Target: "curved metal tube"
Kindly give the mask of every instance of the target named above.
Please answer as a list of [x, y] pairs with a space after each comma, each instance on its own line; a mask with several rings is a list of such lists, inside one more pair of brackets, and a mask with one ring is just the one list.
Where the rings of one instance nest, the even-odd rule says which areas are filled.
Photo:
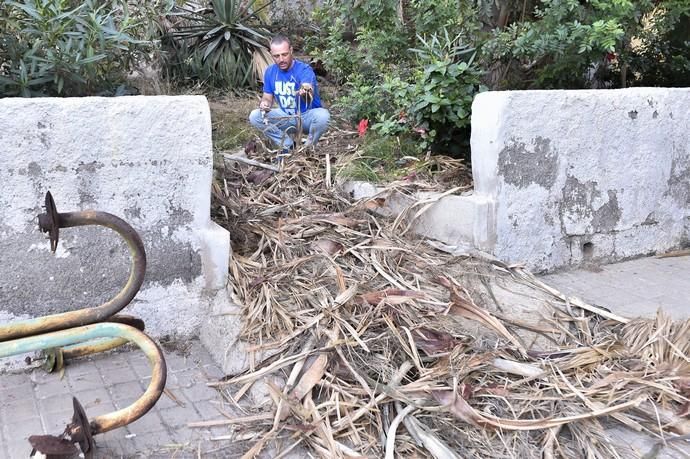
[[[81, 357], [114, 349], [130, 342], [123, 338], [103, 338], [87, 342], [81, 343], [60, 348], [55, 348], [48, 350], [44, 350], [41, 354], [41, 358], [47, 358], [50, 353], [62, 352], [62, 356], [63, 360], [70, 360]], [[143, 332], [145, 328], [144, 321], [133, 316], [118, 314], [107, 319], [106, 322], [119, 323], [131, 326]]]
[[163, 354], [159, 346], [150, 338], [142, 332], [130, 326], [116, 323], [105, 322], [17, 339], [8, 342], [0, 343], [0, 358], [26, 353], [53, 347], [62, 347], [100, 338], [123, 338], [137, 345], [147, 356], [152, 366], [152, 373], [151, 382], [142, 396], [130, 405], [120, 410], [96, 417], [90, 422], [91, 435], [100, 434], [123, 426], [140, 418], [153, 407], [163, 392], [166, 382], [167, 370]]
[[124, 308], [134, 297], [143, 283], [146, 267], [146, 256], [143, 243], [137, 232], [125, 221], [109, 213], [91, 210], [78, 212], [58, 213], [58, 224], [60, 228], [90, 225], [100, 225], [114, 230], [127, 242], [132, 259], [130, 273], [127, 283], [115, 297], [99, 306], [14, 322], [4, 325], [0, 325], [0, 342], [23, 337], [59, 330], [82, 326], [106, 320]]

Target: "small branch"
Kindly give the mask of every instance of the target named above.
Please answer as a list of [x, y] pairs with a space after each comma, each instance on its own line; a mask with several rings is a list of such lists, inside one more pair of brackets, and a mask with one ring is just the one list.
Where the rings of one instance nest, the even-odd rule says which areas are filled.
[[230, 161], [234, 161], [239, 162], [253, 166], [262, 168], [276, 172], [280, 171], [279, 167], [272, 165], [259, 162], [255, 160], [250, 159], [244, 156], [227, 154], [223, 153], [223, 158]]

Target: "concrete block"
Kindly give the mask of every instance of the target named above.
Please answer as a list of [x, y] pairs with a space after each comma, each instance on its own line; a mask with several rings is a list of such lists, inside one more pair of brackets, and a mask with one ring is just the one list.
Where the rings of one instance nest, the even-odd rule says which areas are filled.
[[[24, 373], [16, 373], [14, 374], [10, 374], [4, 375], [0, 380], [0, 391], [2, 391], [6, 389], [14, 389], [19, 385], [23, 385], [28, 384], [26, 374]], [[2, 392], [0, 392], [1, 396]]]
[[610, 262], [680, 247], [688, 242], [690, 206], [690, 89], [633, 88], [620, 90], [487, 92], [476, 96], [472, 110], [472, 160], [475, 195], [495, 204], [493, 215], [488, 217], [489, 234], [486, 249], [498, 258], [511, 263], [524, 263], [533, 270], [541, 271], [589, 262]]
[[182, 392], [188, 400], [195, 403], [198, 402], [210, 400], [218, 397], [219, 395], [217, 391], [213, 388], [207, 386], [204, 382], [200, 382], [190, 387], [181, 389]]
[[[93, 409], [98, 409], [99, 405], [110, 404], [111, 402], [111, 398], [107, 389], [103, 387], [102, 388], [81, 391], [74, 394], [82, 405], [87, 414]], [[71, 400], [69, 397], [68, 401], [71, 406]]]
[[[40, 417], [35, 416], [30, 418], [25, 419], [20, 423], [10, 423], [3, 426], [3, 436], [11, 441], [15, 441], [21, 444], [27, 440], [29, 436], [38, 434], [39, 435], [44, 432]], [[28, 445], [28, 441], [24, 444]]]
[[136, 400], [138, 397], [144, 393], [145, 389], [139, 381], [132, 381], [128, 382], [124, 382], [116, 384], [109, 388], [110, 395], [112, 400], [115, 401], [129, 400], [132, 401]]
[[[58, 435], [63, 432], [66, 426], [71, 422], [73, 411], [68, 411], [66, 410], [54, 413], [42, 413], [40, 414], [45, 433], [51, 435]], [[37, 431], [32, 434], [39, 434]], [[67, 401], [70, 398], [66, 398]], [[91, 416], [93, 415], [89, 414], [87, 415]]]
[[166, 427], [161, 418], [158, 409], [154, 408], [140, 418], [126, 426], [127, 430], [136, 436], [145, 435], [151, 432], [165, 431]]
[[[391, 191], [365, 182], [351, 181], [340, 184], [341, 190], [354, 199], [367, 199], [375, 196], [385, 198], [385, 205], [376, 211], [380, 216], [395, 217], [403, 212], [407, 212], [410, 230], [420, 236], [438, 241], [451, 246], [467, 246], [468, 244], [481, 249], [491, 244], [494, 232], [489, 226], [493, 215], [493, 202], [481, 196], [469, 195], [455, 195], [441, 196], [441, 193], [421, 192], [411, 196], [395, 191]], [[407, 228], [407, 224], [403, 222], [401, 230]]]
[[64, 396], [71, 393], [71, 390], [66, 380], [62, 379], [64, 380], [47, 381], [41, 384], [37, 384], [35, 387], [35, 394], [37, 398], [45, 398], [53, 396]]
[[[208, 420], [223, 419], [223, 413], [229, 413], [233, 411], [231, 408], [227, 407], [222, 408], [220, 402], [213, 400], [209, 400], [205, 401], [200, 401], [193, 404], [195, 408], [200, 415], [203, 420], [210, 421]], [[227, 433], [227, 426], [224, 431]]]
[[30, 381], [27, 379], [18, 383], [14, 387], [5, 389], [0, 392], [4, 403], [11, 406], [22, 402], [26, 399], [33, 398], [34, 394], [33, 386]]
[[138, 382], [139, 378], [135, 371], [130, 367], [118, 368], [116, 372], [112, 370], [108, 371], [100, 370], [106, 387], [112, 387], [122, 383]]
[[118, 236], [106, 229], [91, 227], [63, 229], [57, 253], [51, 256], [45, 237], [37, 230], [36, 215], [41, 213], [45, 192], [51, 190], [59, 212], [91, 209], [109, 212], [123, 218], [139, 232], [146, 248], [148, 263], [145, 282], [137, 297], [123, 312], [140, 316], [146, 323], [147, 332], [155, 337], [167, 336], [183, 338], [197, 335], [215, 292], [226, 286], [230, 252], [229, 233], [210, 220], [212, 157], [210, 112], [205, 98], [200, 96], [52, 99], [0, 99], [0, 150], [0, 179], [6, 188], [0, 197], [3, 220], [0, 226], [0, 280], [0, 308], [7, 317], [39, 316], [97, 305], [115, 295], [127, 280], [129, 263], [128, 251]]
[[25, 459], [30, 456], [31, 450], [32, 450], [31, 446], [27, 440], [22, 441], [10, 441], [7, 446], [7, 457], [10, 459]]
[[[33, 397], [29, 396], [29, 397], [18, 399], [11, 403], [8, 403], [7, 399], [3, 397], [3, 404], [0, 408], [0, 416], [3, 425], [9, 425], [14, 422], [22, 422], [35, 416], [37, 411], [36, 402]], [[0, 397], [2, 397], [3, 393], [0, 393]]]
[[138, 452], [156, 451], [172, 443], [172, 439], [166, 431], [161, 430], [156, 432], [150, 432], [141, 435], [137, 435], [134, 439], [134, 443]]
[[204, 321], [200, 335], [201, 342], [208, 350], [225, 374], [233, 374], [246, 370], [249, 365], [249, 354], [247, 350], [248, 344], [239, 339], [242, 327], [241, 307], [231, 299], [230, 289], [218, 292], [212, 302], [212, 307]]

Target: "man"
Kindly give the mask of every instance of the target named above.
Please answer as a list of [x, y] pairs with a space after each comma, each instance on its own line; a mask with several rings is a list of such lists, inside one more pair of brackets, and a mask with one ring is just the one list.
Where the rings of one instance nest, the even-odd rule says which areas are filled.
[[[308, 64], [293, 58], [293, 50], [289, 39], [279, 34], [271, 40], [270, 50], [274, 63], [267, 68], [264, 75], [264, 86], [259, 108], [252, 111], [249, 117], [250, 123], [261, 131], [285, 152], [293, 148], [293, 140], [290, 135], [294, 135], [298, 126], [298, 117], [300, 117], [303, 133], [307, 134], [306, 145], [315, 145], [327, 128], [330, 117], [328, 110], [322, 108], [314, 71]], [[275, 100], [279, 108], [272, 108]]]

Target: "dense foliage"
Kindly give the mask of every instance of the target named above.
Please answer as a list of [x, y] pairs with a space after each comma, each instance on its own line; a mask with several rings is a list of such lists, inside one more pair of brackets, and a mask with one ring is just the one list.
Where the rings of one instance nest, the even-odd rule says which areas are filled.
[[319, 56], [334, 79], [344, 84], [349, 91], [339, 102], [346, 115], [353, 120], [364, 118], [372, 120], [371, 128], [383, 135], [408, 135], [418, 138], [418, 148], [424, 150], [435, 145], [446, 144], [463, 132], [469, 121], [468, 115], [474, 95], [482, 89], [481, 80], [482, 73], [476, 62], [476, 49], [468, 45], [479, 28], [475, 10], [459, 0], [413, 0], [403, 3], [390, 0], [367, 0], [351, 3], [331, 0], [315, 14], [316, 22], [322, 26], [322, 35], [307, 41], [312, 53]]
[[0, 96], [33, 96], [37, 95], [56, 96], [73, 96], [123, 93], [126, 89], [123, 84], [129, 71], [137, 60], [145, 58], [153, 43], [148, 39], [155, 30], [153, 19], [165, 5], [147, 1], [129, 4], [124, 0], [113, 0], [109, 2], [62, 0], [20, 0], [0, 2]]
[[308, 41], [311, 52], [321, 58], [332, 79], [345, 85], [347, 92], [338, 102], [353, 122], [366, 117], [379, 134], [414, 137], [422, 150], [433, 149], [449, 152], [466, 138], [472, 99], [482, 89], [611, 88], [641, 85], [690, 86], [690, 0], [608, 0], [509, 0], [498, 2], [483, 0], [468, 2], [457, 0], [368, 0], [346, 1], [327, 0], [314, 17], [322, 32]]
[[650, 0], [592, 0], [585, 2], [577, 0], [545, 0], [538, 3], [530, 20], [514, 22], [502, 30], [495, 30], [492, 38], [486, 42], [486, 57], [498, 59], [509, 68], [514, 77], [496, 81], [497, 87], [516, 88], [534, 87], [541, 88], [601, 88], [656, 84], [683, 86], [690, 84], [688, 77], [690, 68], [687, 54], [690, 37], [689, 20], [690, 0], [675, 0], [663, 2]]
[[[381, 136], [398, 139], [398, 145], [417, 145], [417, 152], [440, 151], [456, 154], [467, 139], [472, 99], [484, 89], [609, 88], [649, 85], [690, 87], [690, 0], [327, 0], [311, 16], [316, 33], [305, 38], [306, 51], [322, 61], [330, 80], [340, 86], [337, 104], [353, 122], [368, 118], [370, 127]], [[274, 0], [210, 0], [206, 2], [174, 2], [170, 0], [109, 0], [105, 2], [66, 0], [6, 0], [0, 3], [0, 96], [120, 94], [127, 91], [125, 82], [134, 65], [155, 56], [163, 56], [163, 73], [177, 81], [189, 81], [229, 89], [255, 86], [270, 58], [267, 52], [267, 37], [281, 25], [265, 26]]]

